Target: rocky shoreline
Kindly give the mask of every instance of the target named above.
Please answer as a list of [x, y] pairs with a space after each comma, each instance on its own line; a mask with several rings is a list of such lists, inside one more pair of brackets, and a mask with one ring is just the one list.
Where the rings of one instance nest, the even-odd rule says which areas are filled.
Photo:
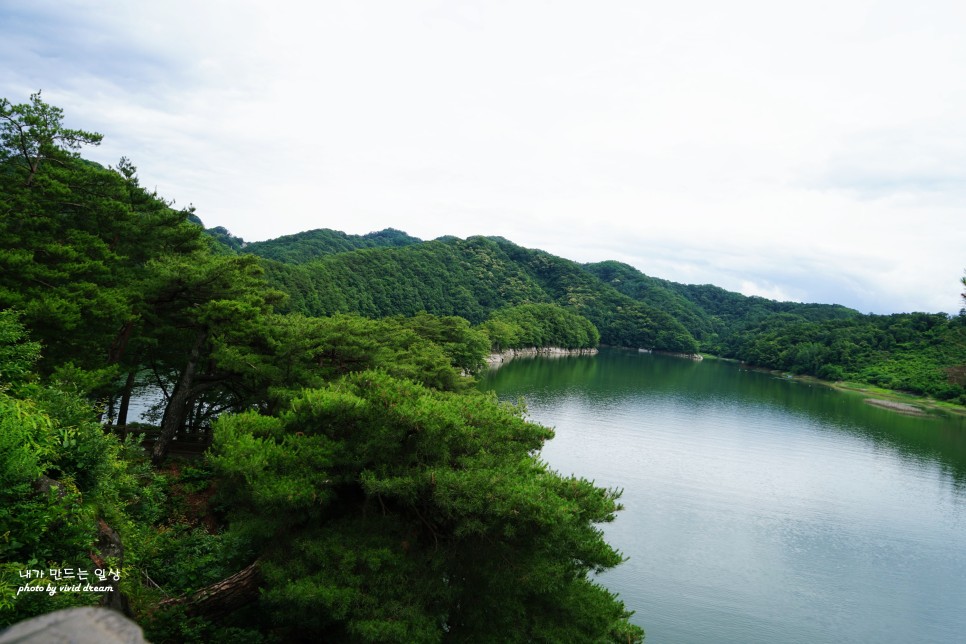
[[487, 359], [488, 364], [492, 367], [498, 366], [510, 360], [520, 357], [559, 357], [583, 355], [598, 355], [598, 348], [568, 349], [557, 347], [527, 347], [529, 348], [510, 349], [497, 353], [491, 353]]

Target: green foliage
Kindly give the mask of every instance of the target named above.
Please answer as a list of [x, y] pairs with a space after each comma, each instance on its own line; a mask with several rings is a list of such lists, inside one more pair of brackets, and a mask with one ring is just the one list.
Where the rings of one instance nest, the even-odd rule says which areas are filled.
[[0, 311], [0, 386], [4, 386], [16, 388], [26, 383], [32, 374], [35, 363], [40, 359], [40, 343], [27, 341], [24, 327], [19, 321], [20, 313], [11, 309]]
[[788, 314], [766, 317], [757, 325], [737, 333], [729, 355], [754, 364], [834, 380], [855, 380], [889, 388], [952, 401], [966, 393], [963, 382], [958, 382], [951, 372], [956, 365], [966, 364], [966, 329], [954, 319], [942, 314], [911, 313], [885, 316], [864, 315], [842, 320], [810, 321]]
[[372, 370], [350, 375], [321, 389], [304, 391], [278, 419], [249, 414], [223, 418], [216, 426], [213, 462], [224, 478], [234, 513], [233, 528], [266, 548], [264, 571], [268, 585], [260, 604], [287, 639], [317, 637], [358, 641], [505, 641], [508, 636], [524, 641], [597, 640], [622, 631], [635, 642], [642, 634], [630, 626], [621, 603], [587, 579], [587, 574], [617, 565], [622, 558], [605, 544], [595, 524], [613, 519], [618, 494], [579, 479], [560, 477], [534, 456], [552, 431], [525, 421], [517, 410], [480, 393], [443, 393]]
[[[23, 107], [23, 119], [43, 121], [44, 125], [25, 126], [8, 116], [0, 141], [0, 306], [21, 309], [24, 323], [45, 347], [41, 373], [48, 373], [56, 366], [71, 359], [81, 369], [98, 369], [120, 360], [129, 331], [119, 335], [118, 329], [137, 322], [148, 258], [200, 249], [205, 245], [200, 228], [186, 221], [187, 213], [174, 211], [163, 200], [139, 187], [134, 166], [123, 157], [115, 170], [82, 160], [74, 151], [81, 143], [98, 141], [100, 136], [60, 127], [61, 110], [45, 105], [34, 95], [29, 106], [4, 107], [7, 113]], [[34, 142], [21, 145], [23, 136]]]
[[[139, 623], [143, 628], [146, 640], [158, 644], [207, 644], [213, 642], [230, 642], [234, 644], [271, 644], [284, 642], [269, 632], [259, 630], [257, 620], [246, 620], [254, 623], [254, 626], [240, 626], [236, 624], [227, 625], [187, 614], [183, 608], [171, 608], [145, 616]], [[237, 623], [247, 621], [234, 614], [230, 621]]]
[[54, 388], [32, 387], [30, 398], [18, 399], [0, 391], [0, 559], [7, 562], [0, 574], [0, 603], [10, 610], [0, 611], [0, 625], [59, 608], [92, 603], [99, 599], [98, 595], [63, 593], [15, 593], [24, 582], [19, 573], [29, 569], [46, 571], [52, 568], [93, 569], [91, 557], [98, 534], [97, 517], [105, 517], [117, 526], [126, 522], [125, 507], [130, 497], [124, 492], [133, 488], [126, 464], [120, 459], [120, 445], [94, 422], [90, 407], [75, 396]]
[[496, 311], [482, 327], [491, 335], [491, 342], [495, 350], [514, 348], [537, 347], [557, 347], [569, 349], [595, 348], [600, 340], [600, 334], [592, 323], [586, 318], [554, 304], [523, 304]]
[[[527, 422], [519, 410], [467, 389], [490, 348], [628, 346], [692, 353], [699, 348], [765, 366], [832, 379], [850, 378], [966, 403], [966, 316], [927, 315], [863, 316], [844, 307], [773, 302], [709, 287], [659, 281], [616, 261], [584, 266], [498, 238], [418, 240], [392, 228], [359, 237], [325, 229], [248, 245], [221, 226], [206, 231], [193, 210], [178, 210], [139, 184], [133, 164], [124, 157], [111, 169], [80, 159], [79, 146], [99, 143], [100, 135], [63, 127], [63, 113], [35, 95], [23, 106], [0, 100], [0, 556], [0, 604], [5, 622], [96, 597], [64, 594], [11, 597], [19, 569], [81, 564], [92, 555], [99, 521], [117, 528], [126, 546], [124, 589], [156, 641], [526, 641], [640, 641], [621, 602], [589, 577], [618, 564], [622, 557], [604, 542], [598, 526], [616, 513], [619, 493], [550, 471], [537, 455], [552, 431]], [[165, 389], [160, 436], [202, 432], [215, 421], [211, 461], [154, 469], [133, 439], [121, 443], [98, 423], [96, 413], [115, 409], [146, 381]], [[192, 592], [249, 565], [258, 558], [266, 581], [256, 610], [240, 611], [219, 625], [178, 611], [153, 611], [162, 596]]]
[[245, 344], [220, 345], [213, 355], [222, 369], [244, 375], [245, 386], [261, 395], [259, 403], [267, 412], [273, 412], [306, 387], [318, 387], [345, 374], [377, 368], [400, 378], [406, 378], [440, 390], [453, 390], [469, 387], [472, 381], [462, 375], [481, 366], [489, 344], [482, 332], [472, 329], [463, 318], [440, 318], [426, 314], [410, 318], [397, 317], [373, 320], [349, 314], [320, 318], [309, 318], [296, 314], [276, 315], [264, 317], [259, 342]]
[[203, 528], [180, 523], [170, 526], [165, 526], [155, 534], [153, 540], [142, 553], [143, 566], [148, 572], [152, 580], [171, 594], [176, 595], [194, 591], [234, 574], [239, 569], [229, 555], [235, 554], [231, 544], [227, 544], [223, 535], [210, 533]]
[[[140, 186], [130, 160], [108, 169], [82, 160], [75, 152], [79, 144], [99, 142], [99, 136], [60, 126], [61, 112], [34, 97], [28, 106], [0, 106], [0, 307], [23, 311], [0, 315], [0, 462], [2, 555], [13, 566], [81, 565], [94, 549], [99, 525], [115, 526], [125, 543], [124, 589], [139, 613], [150, 613], [162, 594], [184, 594], [228, 575], [259, 557], [265, 562], [264, 616], [222, 627], [174, 612], [151, 621], [150, 631], [162, 639], [254, 638], [271, 631], [298, 639], [325, 636], [373, 641], [481, 640], [526, 614], [534, 624], [530, 639], [549, 638], [538, 629], [565, 628], [597, 636], [624, 631], [637, 638], [620, 603], [585, 579], [588, 573], [618, 564], [620, 556], [605, 545], [595, 524], [613, 518], [618, 494], [551, 473], [534, 455], [551, 431], [526, 422], [517, 411], [478, 393], [464, 393], [491, 346], [487, 333], [471, 326], [502, 306], [551, 300], [528, 270], [509, 260], [498, 242], [481, 238], [423, 243], [392, 229], [358, 238], [327, 232], [299, 237], [302, 248], [282, 258], [307, 264], [286, 265], [256, 258], [224, 229], [205, 232], [192, 211], [178, 211]], [[112, 409], [148, 376], [167, 391], [157, 446], [221, 413], [212, 460], [218, 471], [217, 501], [205, 466], [157, 471], [132, 441], [121, 443], [95, 421], [95, 410]], [[9, 597], [2, 599], [12, 621], [59, 605], [97, 600], [89, 595]], [[554, 307], [542, 310], [558, 335], [596, 342], [592, 325]], [[311, 318], [273, 311], [285, 301], [262, 280], [262, 266], [291, 294], [289, 308], [333, 317]], [[483, 619], [479, 595], [506, 610], [501, 622]], [[234, 519], [228, 532], [220, 531], [219, 508], [230, 508]], [[518, 585], [511, 602], [503, 586]], [[490, 558], [471, 563], [475, 551]], [[25, 328], [42, 346], [27, 342]]]
[[465, 373], [473, 373], [485, 365], [485, 357], [489, 349], [489, 341], [486, 335], [478, 330], [470, 328], [469, 322], [464, 318], [456, 316], [436, 316], [425, 313], [421, 313], [411, 317], [398, 316], [394, 319], [400, 326], [410, 329], [420, 337], [439, 347], [450, 359], [454, 367]]
[[506, 262], [494, 242], [480, 237], [448, 243], [433, 241], [396, 248], [369, 249], [324, 256], [318, 260], [295, 266], [269, 263], [267, 267], [271, 283], [289, 293], [291, 309], [311, 315], [325, 315], [352, 312], [375, 318], [400, 315], [408, 317], [424, 312], [442, 316], [460, 316], [475, 324], [482, 322], [490, 312], [505, 305], [531, 301], [546, 301], [546, 297], [532, 279], [511, 262]]
[[658, 308], [636, 301], [605, 284], [574, 263], [539, 251], [526, 250], [500, 238], [475, 237], [464, 240], [449, 238], [397, 248], [382, 248], [340, 253], [298, 265], [266, 262], [268, 281], [289, 295], [288, 309], [315, 316], [352, 312], [375, 318], [400, 315], [410, 317], [425, 312], [440, 316], [459, 316], [480, 325], [499, 309], [525, 304], [554, 303], [589, 320], [599, 330], [601, 342], [617, 346], [648, 347], [689, 353], [697, 350], [697, 343], [685, 327], [671, 316]]
[[886, 316], [865, 315], [838, 305], [806, 304], [773, 301], [758, 297], [748, 297], [713, 286], [682, 285], [649, 277], [626, 265], [615, 262], [601, 262], [584, 268], [632, 297], [662, 304], [700, 340], [702, 350], [761, 366], [835, 381], [848, 379], [946, 400], [966, 400], [966, 383], [959, 375], [966, 362], [966, 343], [960, 318], [950, 318], [944, 314], [909, 313]]
[[[300, 264], [328, 255], [366, 248], [399, 247], [420, 243], [419, 239], [412, 237], [401, 231], [389, 228], [384, 230], [363, 235], [352, 235], [329, 229], [318, 229], [285, 236], [266, 241], [247, 244], [243, 246], [244, 252], [280, 262]], [[221, 233], [217, 228], [210, 232]]]
[[714, 334], [714, 326], [710, 313], [674, 289], [676, 285], [667, 281], [647, 276], [629, 265], [614, 261], [606, 261], [601, 263], [583, 265], [583, 269], [618, 291], [637, 301], [646, 302], [669, 314], [678, 321], [698, 340], [705, 341]]
[[[228, 229], [222, 226], [218, 226], [204, 230], [210, 236], [221, 246], [236, 252], [241, 251], [246, 245], [245, 241], [239, 237], [232, 235]], [[198, 223], [202, 226], [200, 219], [198, 219]]]
[[62, 485], [52, 486], [48, 493], [34, 487], [51, 465], [49, 460], [59, 458], [58, 448], [75, 438], [70, 435], [70, 428], [61, 428], [36, 405], [0, 394], [0, 493], [3, 502], [0, 506], [0, 527], [4, 528], [0, 554], [4, 559], [38, 563], [51, 559], [64, 548], [77, 550], [89, 546], [90, 524], [77, 503], [80, 493], [73, 481], [63, 478]]
[[819, 321], [847, 319], [859, 315], [856, 311], [838, 305], [804, 304], [789, 302], [779, 302], [755, 296], [749, 297], [710, 285], [684, 285], [648, 276], [628, 265], [613, 261], [584, 265], [584, 269], [633, 299], [658, 307], [678, 320], [700, 343], [702, 351], [718, 354], [726, 354], [735, 334], [760, 322], [765, 318], [776, 314], [789, 313], [806, 320]]
[[42, 165], [50, 161], [59, 161], [66, 156], [77, 156], [76, 151], [83, 145], [98, 145], [103, 138], [100, 134], [62, 127], [63, 112], [60, 108], [46, 104], [41, 99], [41, 92], [30, 95], [30, 103], [11, 104], [7, 98], [0, 99], [0, 161], [13, 160], [26, 185], [30, 185], [37, 177]]

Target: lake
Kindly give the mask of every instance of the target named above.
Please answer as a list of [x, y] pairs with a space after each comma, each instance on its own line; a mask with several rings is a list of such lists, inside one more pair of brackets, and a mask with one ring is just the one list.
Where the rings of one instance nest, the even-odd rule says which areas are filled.
[[502, 400], [526, 400], [530, 419], [555, 428], [557, 436], [545, 446], [541, 456], [557, 471], [595, 480], [599, 486], [622, 488], [624, 510], [604, 528], [608, 541], [629, 558], [623, 565], [600, 576], [600, 583], [619, 594], [647, 635], [647, 644], [723, 643], [966, 642], [966, 418], [942, 415], [908, 416], [866, 404], [863, 396], [742, 368], [734, 363], [604, 349], [597, 357], [515, 359], [482, 377], [481, 388], [495, 390]]

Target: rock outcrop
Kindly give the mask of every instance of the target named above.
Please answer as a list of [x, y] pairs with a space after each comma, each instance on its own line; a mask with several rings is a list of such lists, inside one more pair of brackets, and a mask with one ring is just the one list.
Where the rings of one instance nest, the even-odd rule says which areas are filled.
[[580, 355], [596, 355], [599, 350], [595, 348], [573, 349], [567, 349], [556, 347], [528, 347], [530, 348], [508, 349], [499, 353], [493, 353], [488, 357], [487, 362], [492, 366], [497, 366], [505, 362], [518, 357], [560, 357]]
[[83, 607], [60, 610], [17, 623], [0, 633], [0, 644], [132, 644], [147, 644], [140, 627], [119, 612], [105, 608]]

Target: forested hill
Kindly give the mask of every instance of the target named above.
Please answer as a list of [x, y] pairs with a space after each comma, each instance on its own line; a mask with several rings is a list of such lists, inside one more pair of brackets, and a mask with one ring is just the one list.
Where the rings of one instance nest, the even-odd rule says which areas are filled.
[[711, 285], [686, 285], [648, 276], [628, 265], [613, 261], [583, 265], [539, 250], [527, 249], [500, 237], [472, 237], [465, 240], [450, 236], [424, 242], [394, 228], [359, 236], [325, 229], [245, 245], [244, 252], [263, 256], [272, 282], [290, 296], [289, 309], [310, 315], [352, 312], [374, 317], [409, 315], [424, 311], [439, 315], [458, 315], [477, 325], [502, 307], [529, 302], [553, 302], [588, 317], [600, 330], [605, 344], [683, 352], [704, 351], [720, 354], [734, 331], [777, 313], [789, 313], [811, 321], [852, 318], [860, 313], [839, 305], [782, 302], [746, 296]]
[[270, 240], [246, 244], [241, 248], [242, 252], [255, 254], [265, 258], [290, 263], [303, 263], [326, 255], [366, 248], [389, 247], [400, 247], [422, 242], [419, 238], [412, 237], [401, 231], [390, 228], [384, 230], [363, 235], [353, 235], [327, 228], [307, 231]]
[[889, 315], [866, 315], [839, 305], [778, 302], [759, 297], [748, 297], [709, 285], [684, 285], [648, 277], [630, 266], [613, 261], [584, 266], [600, 279], [636, 300], [658, 304], [680, 321], [700, 343], [702, 350], [720, 356], [738, 359], [753, 365], [815, 376], [831, 381], [850, 380], [966, 403], [966, 376], [962, 365], [966, 364], [966, 316], [950, 317], [943, 313], [905, 313]]
[[428, 312], [437, 315], [455, 315], [478, 325], [504, 307], [527, 303], [555, 303], [587, 318], [599, 329], [602, 344], [688, 353], [701, 351], [766, 367], [833, 380], [853, 380], [945, 399], [962, 399], [965, 389], [960, 367], [966, 362], [966, 327], [963, 316], [952, 318], [942, 313], [910, 313], [887, 316], [867, 315], [837, 304], [781, 302], [732, 292], [713, 285], [686, 285], [648, 276], [616, 260], [584, 265], [537, 250], [527, 249], [500, 237], [443, 238], [426, 242], [391, 229], [360, 237], [332, 231], [315, 231], [245, 246], [245, 251], [262, 256], [271, 283], [289, 295], [288, 310], [316, 317], [352, 311], [373, 318]]
[[853, 319], [861, 316], [858, 311], [836, 304], [819, 304], [776, 301], [757, 296], [747, 296], [708, 284], [702, 285], [682, 284], [648, 276], [631, 266], [615, 261], [607, 261], [584, 265], [585, 269], [616, 289], [636, 300], [649, 302], [667, 311], [684, 324], [690, 333], [701, 342], [702, 350], [717, 354], [725, 351], [735, 331], [756, 324], [775, 314], [788, 314], [813, 322]]
[[[538, 250], [526, 249], [501, 238], [473, 237], [465, 240], [451, 237], [393, 248], [377, 248], [330, 254], [302, 263], [287, 263], [267, 259], [265, 265], [271, 284], [289, 294], [289, 309], [314, 317], [350, 312], [372, 317], [410, 316], [423, 311], [437, 315], [458, 315], [477, 325], [504, 307], [527, 303], [555, 303], [587, 318], [599, 329], [602, 343], [619, 346], [656, 348], [662, 350], [690, 353], [698, 350], [698, 343], [683, 325], [667, 312], [645, 301], [636, 301], [603, 282], [576, 263]], [[271, 245], [273, 256], [296, 256], [301, 253], [287, 253], [280, 243]]]

